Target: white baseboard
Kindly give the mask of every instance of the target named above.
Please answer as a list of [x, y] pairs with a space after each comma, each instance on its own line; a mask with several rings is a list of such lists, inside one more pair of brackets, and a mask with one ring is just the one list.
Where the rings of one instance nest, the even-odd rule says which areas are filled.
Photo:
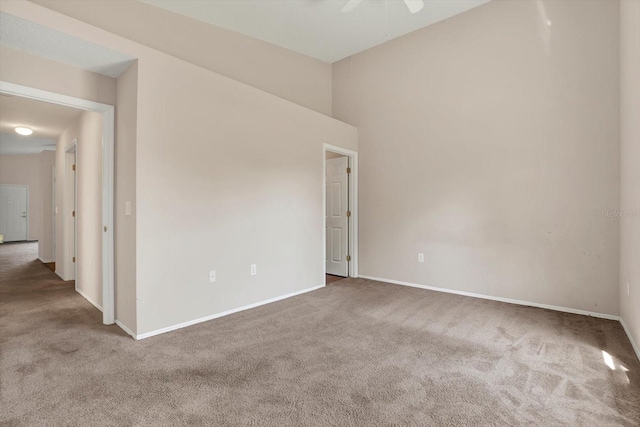
[[55, 261], [46, 261], [39, 257], [38, 256], [38, 260], [39, 260], [43, 263], [45, 264], [50, 263]]
[[637, 357], [640, 361], [640, 346], [638, 346], [622, 318], [620, 318], [620, 322], [622, 325], [629, 339]]
[[[358, 275], [359, 278], [429, 290], [483, 299], [546, 309], [619, 321], [628, 337], [639, 360], [640, 360], [640, 348], [635, 342], [623, 320], [618, 316], [564, 307], [499, 297], [454, 290], [387, 279], [362, 275]], [[115, 323], [136, 340], [140, 340], [211, 320], [246, 310], [306, 293], [325, 287], [325, 285], [321, 285], [267, 300], [219, 313], [207, 316], [164, 328], [138, 335], [135, 334], [117, 319]], [[103, 310], [81, 292], [77, 290], [82, 295], [93, 304], [101, 310]]]
[[140, 340], [186, 327], [211, 320], [260, 306], [275, 302], [292, 297], [316, 290], [325, 287], [324, 285], [314, 287], [291, 293], [241, 307], [223, 312], [214, 314], [200, 318], [185, 322], [138, 335], [135, 335], [135, 339]]
[[534, 307], [564, 312], [620, 321], [620, 317], [619, 316], [576, 309], [558, 306], [543, 304], [532, 302], [492, 296], [449, 289], [436, 287], [405, 282], [388, 279], [359, 275], [360, 278], [400, 285], [447, 293], [471, 297], [496, 301], [514, 304]]
[[76, 286], [75, 291], [78, 293], [82, 296], [88, 301], [102, 312], [103, 311], [103, 307], [98, 304], [94, 301], [78, 288]]
[[136, 334], [131, 331], [128, 327], [118, 320], [116, 318], [115, 323], [115, 324], [128, 334], [135, 339], [137, 339]]

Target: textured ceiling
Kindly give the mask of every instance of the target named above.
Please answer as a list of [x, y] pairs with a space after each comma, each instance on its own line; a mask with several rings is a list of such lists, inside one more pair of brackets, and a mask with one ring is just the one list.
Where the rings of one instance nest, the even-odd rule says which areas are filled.
[[16, 126], [24, 126], [32, 128], [34, 131], [33, 135], [29, 137], [20, 137], [24, 140], [36, 137], [43, 138], [51, 138], [55, 139], [82, 114], [82, 110], [50, 103], [19, 97], [0, 94], [0, 132], [12, 134]]
[[23, 51], [87, 70], [102, 74], [111, 77], [117, 77], [128, 68], [135, 59], [127, 55], [48, 28], [12, 15], [0, 12], [0, 43], [14, 49]]
[[485, 3], [491, 0], [425, 0], [425, 7], [419, 12], [412, 15], [402, 0], [365, 0], [355, 9], [348, 13], [341, 13], [341, 9], [347, 0], [182, 0], [140, 0], [146, 3], [252, 37], [331, 63], [408, 33], [446, 19]]

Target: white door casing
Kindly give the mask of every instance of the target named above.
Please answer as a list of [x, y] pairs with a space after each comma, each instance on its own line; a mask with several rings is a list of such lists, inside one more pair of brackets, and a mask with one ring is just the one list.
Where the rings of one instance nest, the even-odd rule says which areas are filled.
[[0, 232], [4, 237], [4, 242], [19, 241], [27, 240], [28, 222], [28, 186], [24, 185], [0, 185]]
[[109, 325], [115, 322], [114, 245], [114, 142], [115, 128], [114, 124], [115, 118], [113, 106], [73, 97], [30, 87], [23, 86], [0, 80], [0, 93], [44, 101], [100, 113], [103, 117], [102, 164], [102, 222], [103, 226], [102, 253], [103, 323]]
[[51, 170], [51, 222], [51, 256], [50, 260], [54, 262], [56, 261], [55, 257], [56, 251], [56, 243], [55, 245], [56, 237], [56, 200], [55, 196], [56, 180], [56, 172], [55, 165], [52, 165]]
[[326, 273], [339, 276], [348, 277], [349, 273], [347, 257], [349, 248], [349, 218], [347, 214], [349, 207], [349, 186], [347, 169], [349, 165], [347, 156], [333, 159], [326, 159], [326, 210], [325, 214], [326, 246]]
[[76, 169], [76, 140], [66, 149], [65, 156], [65, 169], [63, 199], [66, 204], [63, 210], [65, 225], [62, 230], [67, 234], [63, 240], [63, 248], [65, 248], [65, 280], [76, 280], [76, 272], [79, 259], [76, 258], [77, 249], [76, 247], [77, 241], [77, 192]]

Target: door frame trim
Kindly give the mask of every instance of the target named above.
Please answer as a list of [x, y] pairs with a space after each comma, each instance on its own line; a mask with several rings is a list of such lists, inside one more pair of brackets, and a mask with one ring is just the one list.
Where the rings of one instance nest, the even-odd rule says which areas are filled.
[[0, 186], [13, 187], [25, 187], [26, 189], [26, 208], [25, 206], [26, 212], [26, 232], [25, 241], [29, 241], [29, 211], [30, 211], [29, 207], [30, 199], [29, 195], [30, 191], [29, 185], [23, 184], [0, 184]]
[[[68, 198], [71, 194], [67, 194], [70, 186], [69, 177], [70, 173], [68, 168], [69, 154], [74, 154], [75, 163], [77, 169], [78, 157], [77, 137], [70, 144], [65, 147], [64, 156], [64, 167], [63, 182], [62, 199], [66, 202], [62, 209], [64, 217], [63, 224], [63, 241], [64, 263], [65, 280], [74, 280], [76, 292], [78, 289], [78, 281], [77, 268], [78, 262], [69, 261], [71, 241], [69, 238], [70, 231], [68, 222], [70, 212], [68, 212], [69, 207]], [[73, 222], [73, 237], [74, 235], [73, 246], [74, 253], [77, 257], [77, 215]], [[74, 185], [73, 204], [76, 211], [78, 202], [77, 197], [77, 176], [75, 172], [73, 175]], [[73, 275], [69, 274], [73, 271]]]
[[348, 271], [349, 277], [358, 278], [358, 184], [358, 152], [325, 143], [322, 152], [322, 191], [323, 197], [322, 210], [323, 226], [322, 224], [323, 240], [323, 271], [326, 276], [326, 235], [325, 231], [326, 227], [326, 160], [326, 153], [330, 152], [343, 155], [349, 158], [349, 163], [351, 170], [349, 181], [349, 209], [351, 213], [349, 228], [349, 255], [351, 255], [351, 259]]
[[102, 225], [103, 229], [102, 238], [102, 270], [103, 324], [113, 324], [115, 320], [114, 251], [114, 145], [115, 126], [114, 106], [34, 88], [3, 81], [0, 81], [0, 93], [23, 97], [95, 112], [102, 114], [103, 120], [102, 145]]

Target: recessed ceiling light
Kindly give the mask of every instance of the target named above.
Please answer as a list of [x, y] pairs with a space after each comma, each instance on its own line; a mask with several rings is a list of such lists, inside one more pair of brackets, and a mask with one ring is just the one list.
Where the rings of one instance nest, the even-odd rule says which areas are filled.
[[16, 127], [15, 129], [16, 133], [17, 133], [24, 136], [28, 136], [32, 134], [33, 134], [33, 130], [31, 128], [25, 127]]

